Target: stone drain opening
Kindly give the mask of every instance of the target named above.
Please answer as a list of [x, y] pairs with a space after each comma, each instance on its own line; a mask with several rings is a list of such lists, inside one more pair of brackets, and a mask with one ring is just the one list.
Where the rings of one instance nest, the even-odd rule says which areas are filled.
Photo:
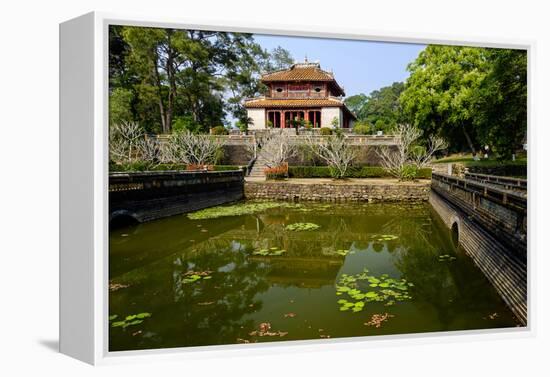
[[457, 222], [453, 222], [452, 226], [451, 227], [451, 237], [453, 244], [455, 248], [458, 248], [459, 244], [459, 227]]

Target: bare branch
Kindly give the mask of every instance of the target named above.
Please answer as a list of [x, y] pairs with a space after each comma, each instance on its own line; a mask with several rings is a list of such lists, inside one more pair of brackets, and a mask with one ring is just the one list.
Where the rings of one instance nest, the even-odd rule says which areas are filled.
[[258, 143], [261, 147], [260, 155], [265, 162], [266, 166], [272, 168], [280, 166], [291, 158], [295, 156], [297, 152], [297, 148], [290, 135], [282, 130], [271, 130], [258, 137]]
[[139, 160], [139, 150], [138, 146], [142, 141], [145, 135], [145, 131], [138, 123], [130, 122], [125, 122], [123, 123], [111, 125], [109, 135], [109, 146], [110, 160], [118, 164], [129, 163]]
[[400, 124], [395, 131], [397, 144], [393, 146], [382, 146], [377, 149], [377, 153], [381, 160], [382, 166], [394, 176], [400, 179], [404, 179], [404, 168], [408, 165], [412, 165], [417, 169], [422, 168], [428, 165], [432, 158], [434, 153], [440, 150], [447, 148], [448, 144], [444, 139], [433, 136], [429, 138], [427, 147], [419, 146], [418, 141], [422, 133], [416, 128], [407, 124]]
[[188, 131], [171, 135], [167, 142], [167, 146], [163, 150], [163, 160], [169, 160], [174, 163], [182, 163], [190, 165], [203, 165], [214, 164], [220, 152], [223, 145], [222, 141], [209, 135], [201, 135], [193, 134]]
[[334, 178], [344, 178], [347, 171], [356, 157], [357, 151], [347, 141], [345, 136], [339, 136], [337, 135], [318, 138], [310, 134], [306, 136], [306, 145], [313, 153], [326, 162], [329, 167]]

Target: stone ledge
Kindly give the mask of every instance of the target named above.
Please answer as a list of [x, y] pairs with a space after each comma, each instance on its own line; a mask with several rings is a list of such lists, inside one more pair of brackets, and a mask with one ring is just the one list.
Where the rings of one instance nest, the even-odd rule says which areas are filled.
[[382, 179], [352, 179], [344, 181], [336, 181], [329, 179], [293, 179], [282, 181], [260, 181], [246, 180], [245, 185], [245, 198], [251, 199], [291, 200], [324, 201], [369, 202], [419, 202], [428, 200], [430, 189], [430, 180], [424, 180], [413, 182], [398, 182], [394, 180]]

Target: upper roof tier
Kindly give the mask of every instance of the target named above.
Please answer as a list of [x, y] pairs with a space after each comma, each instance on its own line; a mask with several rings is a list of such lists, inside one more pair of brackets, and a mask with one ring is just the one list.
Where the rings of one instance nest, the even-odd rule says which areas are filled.
[[280, 82], [326, 82], [330, 83], [333, 89], [332, 94], [336, 96], [345, 96], [344, 89], [336, 82], [333, 73], [322, 70], [319, 63], [311, 63], [306, 60], [305, 62], [292, 64], [290, 68], [267, 73], [261, 76], [261, 81], [265, 83]]

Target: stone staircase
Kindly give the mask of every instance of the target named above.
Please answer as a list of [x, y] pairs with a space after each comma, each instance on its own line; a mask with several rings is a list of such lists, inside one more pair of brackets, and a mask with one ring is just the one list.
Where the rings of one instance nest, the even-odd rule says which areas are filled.
[[267, 166], [266, 165], [265, 160], [262, 156], [261, 149], [258, 154], [258, 156], [252, 167], [252, 168], [248, 177], [257, 179], [260, 178], [265, 178], [264, 170]]

